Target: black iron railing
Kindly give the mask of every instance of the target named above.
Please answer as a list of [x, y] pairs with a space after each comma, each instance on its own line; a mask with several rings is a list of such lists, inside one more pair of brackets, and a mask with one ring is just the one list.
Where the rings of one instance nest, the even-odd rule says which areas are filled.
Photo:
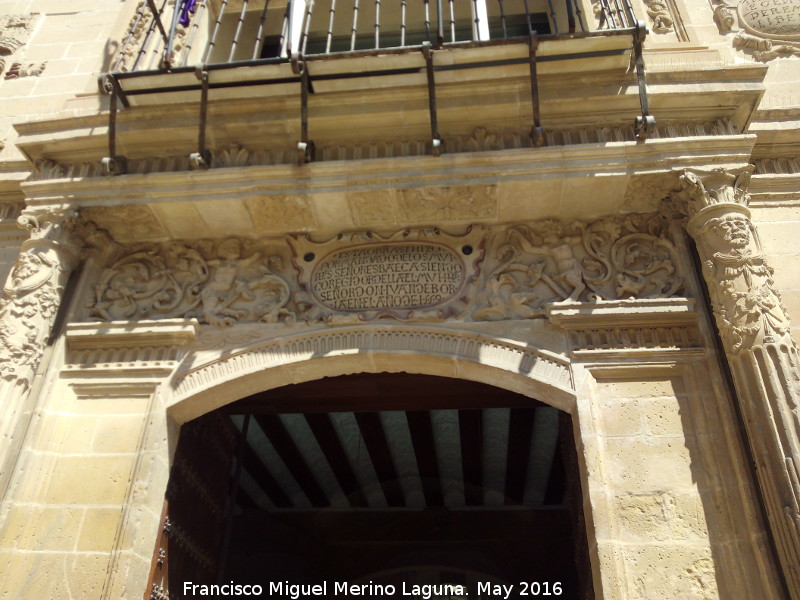
[[[468, 69], [523, 66], [529, 71], [532, 118], [531, 140], [534, 148], [545, 143], [539, 104], [539, 63], [559, 62], [617, 68], [628, 72], [632, 64], [638, 80], [641, 111], [635, 122], [636, 139], [644, 140], [656, 124], [648, 109], [642, 50], [646, 27], [635, 19], [629, 0], [141, 0], [111, 71], [100, 78], [102, 89], [111, 96], [109, 119], [109, 155], [101, 162], [109, 175], [125, 172], [125, 158], [116, 154], [116, 114], [118, 105], [199, 102], [198, 150], [188, 155], [192, 168], [208, 168], [211, 156], [205, 138], [209, 100], [265, 93], [299, 93], [301, 132], [296, 155], [300, 164], [315, 159], [314, 143], [309, 137], [309, 96], [335, 89], [369, 89], [356, 78], [394, 79], [400, 86], [427, 84], [431, 129], [430, 152], [438, 156], [443, 150], [443, 139], [438, 129], [437, 74]], [[592, 28], [588, 27], [584, 7], [592, 6]], [[392, 61], [373, 60], [374, 55], [396, 55]], [[460, 49], [481, 49], [476, 53]]]
[[146, 0], [141, 3], [111, 71], [120, 72], [164, 70], [187, 65], [231, 63], [264, 59], [290, 59], [292, 55], [315, 56], [337, 53], [413, 47], [426, 43], [436, 47], [467, 42], [485, 42], [526, 37], [535, 31], [539, 36], [587, 32], [591, 30], [627, 30], [637, 25], [629, 0], [593, 0], [593, 14], [587, 19], [581, 0]]

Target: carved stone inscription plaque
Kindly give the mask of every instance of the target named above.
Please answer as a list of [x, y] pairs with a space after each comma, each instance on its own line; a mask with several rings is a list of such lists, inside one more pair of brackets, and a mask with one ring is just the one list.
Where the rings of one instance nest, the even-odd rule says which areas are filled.
[[321, 259], [311, 275], [311, 291], [321, 304], [331, 309], [345, 311], [414, 309], [432, 307], [452, 299], [461, 289], [465, 282], [465, 265], [461, 258], [452, 250], [442, 245], [423, 242], [411, 243], [393, 242], [395, 243], [368, 244], [337, 250]]
[[740, 21], [747, 30], [765, 37], [791, 40], [800, 38], [800, 2], [796, 0], [743, 0], [738, 6]]
[[310, 321], [322, 319], [332, 323], [351, 320], [366, 321], [381, 317], [391, 317], [399, 319], [440, 319], [463, 315], [484, 254], [484, 230], [476, 228], [459, 235], [452, 235], [436, 229], [403, 230], [389, 236], [366, 232], [347, 234], [322, 242], [313, 241], [307, 235], [290, 238], [300, 289], [294, 294], [294, 300], [304, 319]]

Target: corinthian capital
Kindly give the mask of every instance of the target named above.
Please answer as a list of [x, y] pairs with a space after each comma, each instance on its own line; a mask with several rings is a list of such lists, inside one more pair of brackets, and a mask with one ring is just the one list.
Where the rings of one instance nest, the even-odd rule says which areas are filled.
[[23, 251], [32, 247], [40, 245], [46, 245], [56, 250], [62, 255], [62, 259], [67, 261], [69, 270], [79, 261], [82, 242], [75, 232], [78, 215], [78, 210], [75, 206], [65, 204], [36, 207], [26, 207], [17, 219], [18, 227], [29, 230], [30, 236], [22, 246]]
[[711, 216], [710, 213], [727, 212], [739, 212], [749, 216], [748, 204], [750, 197], [746, 190], [753, 170], [751, 164], [747, 166], [729, 170], [718, 168], [709, 170], [691, 169], [685, 169], [680, 176], [682, 191], [681, 196], [687, 203], [687, 213], [691, 222], [701, 213]]

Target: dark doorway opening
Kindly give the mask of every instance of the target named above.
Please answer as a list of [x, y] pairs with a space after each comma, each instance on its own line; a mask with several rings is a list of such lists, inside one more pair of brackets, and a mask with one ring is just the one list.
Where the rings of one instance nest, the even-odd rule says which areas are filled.
[[492, 598], [505, 585], [512, 598], [530, 597], [593, 598], [572, 427], [569, 415], [521, 395], [484, 384], [448, 378], [406, 374], [358, 374], [287, 386], [250, 396], [182, 426], [167, 495], [170, 534], [162, 536], [154, 558], [153, 587], [182, 598], [185, 583], [259, 585], [264, 597], [289, 598], [299, 591], [301, 597]]

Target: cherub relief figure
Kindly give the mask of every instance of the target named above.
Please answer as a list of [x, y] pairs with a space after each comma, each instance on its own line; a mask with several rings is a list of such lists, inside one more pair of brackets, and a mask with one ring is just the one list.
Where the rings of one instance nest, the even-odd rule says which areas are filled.
[[237, 320], [246, 316], [247, 311], [232, 309], [231, 305], [238, 300], [253, 300], [254, 296], [250, 292], [247, 282], [236, 276], [249, 266], [257, 263], [261, 258], [261, 254], [257, 252], [245, 259], [241, 258], [241, 242], [235, 238], [231, 238], [221, 243], [217, 252], [219, 259], [208, 261], [209, 266], [214, 270], [210, 279], [201, 292], [203, 318], [209, 323], [216, 326], [229, 326], [234, 324]]

